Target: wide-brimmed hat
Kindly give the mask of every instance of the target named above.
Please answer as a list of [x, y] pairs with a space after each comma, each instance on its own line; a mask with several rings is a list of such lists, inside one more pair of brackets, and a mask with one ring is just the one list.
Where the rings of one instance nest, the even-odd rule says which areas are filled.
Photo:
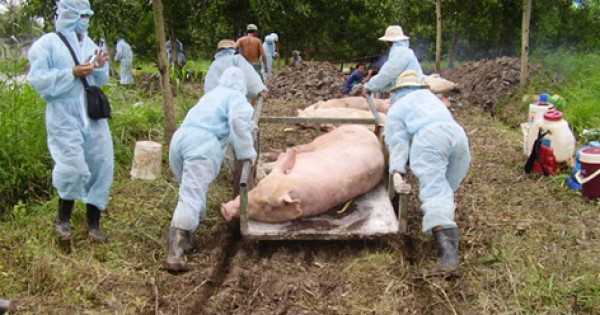
[[247, 31], [257, 31], [258, 29], [256, 25], [254, 24], [248, 24], [247, 29]]
[[235, 48], [235, 43], [233, 40], [227, 39], [223, 39], [218, 42], [217, 48], [218, 50], [220, 49]]
[[419, 75], [415, 70], [406, 70], [400, 74], [396, 80], [395, 86], [388, 91], [390, 92], [394, 92], [406, 87], [429, 88], [429, 85], [422, 83], [422, 80]]
[[386, 30], [384, 36], [383, 36], [377, 39], [381, 41], [393, 42], [402, 40], [407, 39], [409, 39], [409, 37], [405, 36], [403, 32], [401, 27], [397, 25], [390, 25]]

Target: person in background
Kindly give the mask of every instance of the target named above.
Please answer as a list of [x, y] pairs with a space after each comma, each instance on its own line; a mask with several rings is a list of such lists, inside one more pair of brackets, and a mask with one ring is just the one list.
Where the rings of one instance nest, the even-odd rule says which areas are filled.
[[115, 60], [120, 62], [120, 67], [121, 71], [120, 76], [120, 85], [129, 85], [134, 83], [134, 79], [132, 71], [133, 59], [134, 55], [130, 46], [124, 39], [117, 39], [116, 49]]
[[302, 63], [302, 59], [300, 55], [300, 52], [296, 50], [295, 50], [293, 51], [292, 52], [291, 61], [291, 65], [294, 66], [300, 66]]
[[263, 65], [266, 65], [264, 70], [268, 73], [271, 70], [268, 66], [266, 54], [264, 50], [262, 41], [257, 37], [258, 29], [255, 24], [249, 24], [247, 27], [247, 35], [237, 40], [235, 47], [239, 52], [253, 67], [258, 74], [261, 75], [261, 59]]
[[209, 186], [219, 173], [225, 149], [230, 142], [239, 160], [252, 160], [255, 164], [256, 154], [252, 133], [256, 127], [252, 120], [253, 108], [246, 99], [247, 85], [243, 71], [236, 67], [228, 67], [220, 78], [219, 86], [206, 93], [187, 114], [181, 126], [175, 133], [171, 142], [169, 157], [170, 167], [179, 183], [179, 196], [167, 238], [167, 255], [164, 267], [171, 272], [185, 271], [189, 269], [183, 257], [184, 251], [192, 247], [192, 234], [206, 214], [206, 196]]
[[351, 96], [361, 95], [361, 93], [365, 83], [367, 83], [370, 79], [372, 74], [372, 70], [367, 71], [366, 66], [362, 63], [358, 63], [356, 68], [348, 78], [346, 82], [344, 90], [344, 94]]
[[79, 60], [88, 60], [90, 56], [97, 54], [97, 63], [83, 62], [76, 67], [68, 48], [55, 32], [46, 34], [33, 43], [28, 52], [30, 67], [27, 78], [32, 87], [38, 92], [47, 103], [46, 114], [46, 123], [48, 147], [55, 164], [52, 173], [52, 183], [60, 197], [56, 222], [56, 230], [61, 240], [71, 240], [71, 215], [75, 200], [81, 200], [86, 204], [86, 208], [89, 236], [96, 241], [106, 241], [106, 236], [100, 230], [101, 213], [108, 204], [109, 192], [113, 179], [114, 158], [112, 139], [107, 119], [92, 120], [87, 115], [84, 86], [79, 78], [85, 78], [90, 85], [103, 86], [107, 84], [109, 79], [108, 54], [100, 50], [87, 34], [90, 18], [93, 14], [88, 0], [63, 0], [58, 3], [56, 28], [69, 42]]
[[213, 61], [209, 67], [205, 78], [204, 91], [206, 94], [219, 85], [219, 79], [226, 69], [232, 66], [238, 67], [242, 72], [246, 80], [247, 88], [247, 98], [250, 100], [254, 99], [259, 95], [266, 99], [268, 98], [268, 90], [262, 81], [260, 76], [256, 72], [251, 64], [247, 62], [243, 56], [236, 54], [234, 41], [229, 39], [222, 39], [217, 46], [217, 52], [215, 53]]
[[[273, 68], [273, 59], [278, 58], [279, 56], [279, 39], [277, 33], [272, 33], [266, 36], [265, 35], [265, 40], [263, 44], [263, 49], [266, 55], [267, 59], [267, 66], [266, 68], [263, 63], [261, 71], [263, 80], [267, 80], [272, 74]], [[264, 69], [269, 69], [267, 70]]]
[[175, 52], [174, 53], [177, 58], [177, 64], [182, 67], [187, 63], [187, 59], [183, 51], [183, 46], [182, 42], [178, 39], [176, 39], [176, 43], [175, 47], [173, 47], [170, 40], [167, 41], [166, 44], [167, 55], [169, 64], [173, 67], [175, 63], [173, 52], [173, 48], [175, 48]]

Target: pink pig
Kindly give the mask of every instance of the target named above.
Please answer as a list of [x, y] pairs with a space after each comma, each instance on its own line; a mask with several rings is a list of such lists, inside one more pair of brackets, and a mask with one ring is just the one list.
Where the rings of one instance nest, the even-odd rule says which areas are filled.
[[[283, 222], [301, 217], [318, 215], [357, 196], [369, 191], [381, 181], [384, 171], [384, 157], [378, 137], [363, 125], [345, 125], [314, 139], [312, 142], [294, 147], [279, 155], [274, 169], [248, 193], [248, 211], [250, 218], [260, 221], [271, 222]], [[240, 214], [239, 196], [233, 200], [221, 205], [221, 213], [228, 222]]]

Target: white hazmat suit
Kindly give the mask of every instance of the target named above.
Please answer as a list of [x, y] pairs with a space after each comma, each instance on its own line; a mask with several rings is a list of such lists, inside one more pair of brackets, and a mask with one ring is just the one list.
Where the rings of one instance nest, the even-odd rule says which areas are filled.
[[[394, 41], [390, 50], [388, 59], [381, 68], [377, 75], [373, 76], [365, 85], [365, 88], [374, 92], [386, 92], [393, 87], [399, 75], [406, 70], [412, 70], [416, 71], [421, 79], [423, 78], [423, 74], [422, 69], [413, 51], [409, 47], [409, 39]], [[397, 99], [396, 93], [391, 93], [390, 98], [390, 104], [396, 103]]]
[[267, 59], [268, 73], [264, 69], [264, 65], [261, 66], [261, 71], [262, 75], [265, 80], [271, 76], [273, 69], [273, 59], [276, 58], [278, 53], [277, 50], [278, 35], [276, 33], [272, 33], [266, 36], [265, 35], [265, 40], [263, 44], [263, 48], [265, 52]]
[[125, 85], [133, 84], [134, 82], [133, 74], [132, 69], [134, 56], [130, 45], [124, 40], [120, 39], [117, 43], [116, 48], [115, 60], [120, 62], [120, 67], [121, 71], [120, 78], [120, 84]]
[[243, 56], [235, 53], [235, 49], [229, 48], [220, 50], [215, 54], [215, 58], [208, 69], [204, 86], [204, 92], [207, 93], [211, 91], [219, 85], [220, 78], [226, 69], [233, 66], [239, 68], [244, 75], [247, 86], [246, 98], [251, 99], [256, 98], [260, 92], [267, 91], [267, 87], [263, 83], [261, 79], [252, 66]]
[[[79, 199], [102, 210], [106, 207], [113, 178], [114, 161], [112, 140], [107, 119], [91, 120], [87, 114], [85, 93], [81, 80], [73, 75], [75, 64], [68, 49], [56, 33], [48, 33], [39, 38], [28, 51], [30, 69], [27, 78], [32, 87], [38, 92], [47, 103], [46, 115], [47, 140], [50, 153], [55, 163], [52, 173], [52, 182], [61, 198], [67, 200]], [[82, 14], [92, 16], [93, 12], [87, 0], [63, 0], [58, 3], [56, 30], [64, 35], [73, 49], [80, 63], [88, 59], [99, 47], [87, 36], [88, 18], [81, 18]], [[109, 74], [109, 67], [107, 61], [102, 68], [96, 68], [86, 79], [90, 85], [102, 86], [108, 84]], [[76, 32], [83, 35], [81, 42], [78, 38]]]
[[424, 214], [422, 228], [424, 233], [431, 235], [433, 227], [457, 228], [454, 218], [455, 205], [454, 198], [454, 193], [467, 174], [471, 159], [467, 137], [462, 127], [455, 122], [451, 114], [444, 104], [430, 90], [407, 87], [395, 93], [397, 99], [388, 112], [385, 128], [385, 139], [390, 152], [389, 171], [392, 175], [395, 171], [406, 175], [406, 165], [409, 160], [411, 170], [417, 177], [420, 183], [419, 192], [419, 197], [422, 203], [422, 210]]
[[170, 166], [179, 183], [179, 198], [172, 220], [171, 227], [182, 230], [191, 231], [195, 230], [206, 211], [206, 196], [209, 185], [218, 176], [226, 147], [231, 143], [239, 160], [254, 159], [257, 154], [254, 147], [252, 132], [256, 127], [252, 121], [253, 109], [246, 99], [246, 80], [241, 70], [235, 67], [229, 67], [222, 75], [218, 86], [203, 96], [200, 100], [188, 113], [181, 126], [175, 133], [171, 142], [169, 158]]

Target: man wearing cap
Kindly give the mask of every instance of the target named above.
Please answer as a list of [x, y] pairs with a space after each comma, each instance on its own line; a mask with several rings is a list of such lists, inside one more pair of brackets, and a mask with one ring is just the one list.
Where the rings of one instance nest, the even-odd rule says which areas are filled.
[[[409, 47], [409, 37], [405, 36], [401, 27], [397, 25], [392, 25], [387, 28], [384, 35], [378, 40], [386, 42], [390, 49], [388, 60], [384, 64], [379, 71], [377, 75], [373, 76], [365, 85], [363, 90], [363, 94], [374, 92], [386, 92], [394, 86], [395, 81], [402, 72], [408, 70], [415, 70], [421, 79], [423, 77], [421, 67], [413, 51]], [[396, 101], [393, 94], [391, 96], [391, 105]]]
[[270, 70], [267, 64], [267, 58], [266, 54], [264, 50], [262, 41], [257, 37], [258, 29], [255, 24], [249, 24], [247, 27], [247, 35], [237, 40], [235, 47], [240, 53], [252, 66], [259, 75], [261, 74], [261, 60], [265, 67], [265, 72], [268, 72]]
[[419, 196], [423, 213], [422, 231], [428, 235], [434, 235], [437, 244], [438, 258], [437, 266], [432, 270], [432, 274], [443, 274], [457, 270], [459, 263], [459, 231], [454, 218], [455, 207], [454, 194], [467, 174], [471, 160], [467, 136], [463, 129], [453, 118], [446, 106], [422, 83], [418, 72], [414, 70], [406, 70], [398, 76], [395, 85], [389, 92], [395, 97], [395, 101], [389, 110], [384, 131], [386, 144], [390, 153], [389, 162], [389, 173], [393, 175], [395, 191], [410, 192], [410, 186], [405, 180], [408, 161], [411, 170], [419, 180]]

